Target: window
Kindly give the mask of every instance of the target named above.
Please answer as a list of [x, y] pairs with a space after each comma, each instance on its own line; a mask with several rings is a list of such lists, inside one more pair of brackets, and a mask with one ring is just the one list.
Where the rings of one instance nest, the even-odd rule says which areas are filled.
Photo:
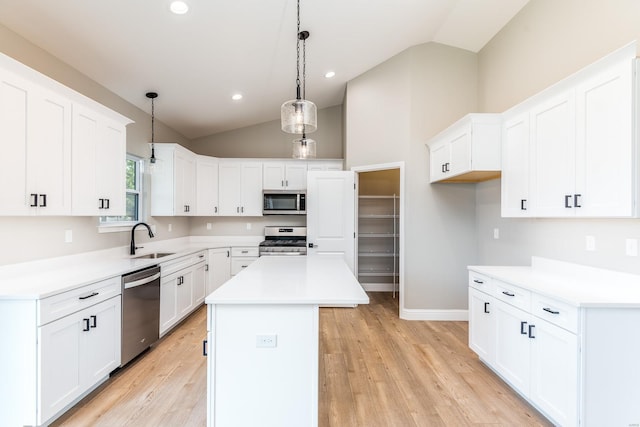
[[131, 225], [141, 221], [143, 202], [142, 197], [143, 193], [142, 189], [143, 171], [143, 159], [133, 155], [127, 154], [125, 171], [126, 189], [126, 210], [124, 216], [106, 216], [100, 217], [100, 226], [105, 227], [122, 226]]

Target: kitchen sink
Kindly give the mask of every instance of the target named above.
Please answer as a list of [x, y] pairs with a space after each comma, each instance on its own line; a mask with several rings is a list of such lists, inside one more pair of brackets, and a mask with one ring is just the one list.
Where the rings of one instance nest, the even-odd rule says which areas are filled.
[[155, 259], [164, 257], [172, 255], [174, 255], [174, 253], [162, 252], [158, 252], [156, 253], [152, 253], [133, 257], [133, 259]]

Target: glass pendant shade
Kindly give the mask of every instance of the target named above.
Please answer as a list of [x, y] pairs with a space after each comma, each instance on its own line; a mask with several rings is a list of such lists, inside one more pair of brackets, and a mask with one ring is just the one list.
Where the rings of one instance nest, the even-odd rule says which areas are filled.
[[316, 131], [317, 127], [317, 110], [316, 106], [313, 102], [303, 99], [295, 99], [283, 103], [281, 107], [281, 127], [284, 132], [292, 134], [297, 134], [310, 133]]
[[315, 140], [303, 137], [304, 138], [298, 139], [293, 141], [293, 158], [299, 159], [316, 158], [316, 142]]

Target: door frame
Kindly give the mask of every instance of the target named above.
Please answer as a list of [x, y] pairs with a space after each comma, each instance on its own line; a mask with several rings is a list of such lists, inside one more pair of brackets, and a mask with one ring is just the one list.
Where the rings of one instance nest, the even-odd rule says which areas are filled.
[[[352, 166], [351, 169], [356, 175], [355, 180], [358, 187], [356, 197], [356, 208], [354, 220], [357, 231], [358, 214], [357, 209], [357, 197], [359, 194], [359, 173], [368, 172], [373, 172], [394, 169], [399, 169], [400, 188], [400, 192], [399, 196], [400, 200], [399, 227], [399, 283], [398, 287], [399, 299], [399, 311], [398, 315], [404, 311], [405, 303], [404, 299], [405, 267], [405, 241], [404, 237], [405, 221], [405, 174], [405, 161], [394, 162], [379, 164], [356, 166]], [[357, 267], [357, 249], [355, 255]]]

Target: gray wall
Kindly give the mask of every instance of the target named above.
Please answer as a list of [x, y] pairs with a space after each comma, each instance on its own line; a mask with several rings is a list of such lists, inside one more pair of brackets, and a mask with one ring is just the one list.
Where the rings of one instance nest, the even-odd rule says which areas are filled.
[[[633, 40], [640, 38], [640, 2], [633, 0], [533, 0], [478, 54], [480, 106], [482, 112], [501, 112]], [[477, 184], [477, 233], [480, 264], [529, 264], [531, 255], [541, 256], [640, 274], [640, 258], [625, 256], [625, 238], [640, 238], [640, 219], [500, 219], [500, 180]], [[596, 252], [585, 251], [585, 238], [588, 234], [596, 238]], [[500, 240], [493, 239], [493, 228], [500, 228]]]
[[[281, 131], [280, 119], [260, 124], [196, 139], [191, 142], [189, 148], [199, 154], [227, 158], [292, 158], [292, 140], [299, 139], [299, 135], [290, 135]], [[318, 110], [318, 130], [306, 136], [317, 141], [317, 158], [324, 158], [343, 159], [343, 129], [342, 105]], [[279, 109], [279, 105], [274, 105], [274, 109]]]
[[[0, 247], [0, 265], [8, 264], [30, 260], [78, 253], [127, 245], [129, 241], [129, 232], [98, 234], [98, 219], [89, 217], [0, 217], [0, 234], [3, 243]], [[87, 77], [38, 47], [32, 44], [0, 24], [0, 52], [5, 54], [132, 119], [136, 122], [127, 126], [127, 151], [134, 154], [145, 157], [149, 155], [148, 141], [150, 141], [150, 115], [125, 101]], [[189, 223], [186, 218], [150, 218], [148, 222], [157, 226], [157, 238], [162, 239], [178, 237], [190, 234]], [[177, 142], [186, 144], [188, 140], [156, 120], [156, 140]], [[73, 243], [64, 243], [64, 234], [67, 229], [73, 230]], [[140, 96], [144, 99], [145, 88], [140, 88]], [[168, 232], [168, 223], [173, 225], [173, 232]], [[147, 239], [141, 235], [140, 241]]]
[[429, 174], [427, 140], [468, 112], [477, 111], [477, 56], [470, 52], [434, 43], [412, 47], [348, 83], [345, 108], [346, 124], [346, 167], [401, 161], [405, 161], [406, 186], [404, 195], [405, 225], [405, 241], [400, 246], [405, 252], [405, 304], [407, 309], [463, 309], [467, 307], [467, 294], [466, 265], [476, 262], [475, 219], [475, 187], [471, 185], [430, 185], [428, 181]]

